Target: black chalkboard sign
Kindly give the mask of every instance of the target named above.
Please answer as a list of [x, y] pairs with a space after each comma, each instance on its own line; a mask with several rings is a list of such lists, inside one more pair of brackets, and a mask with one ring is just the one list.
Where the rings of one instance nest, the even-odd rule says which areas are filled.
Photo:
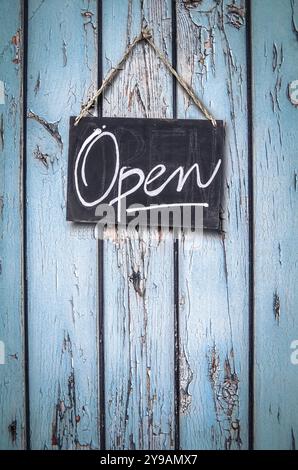
[[224, 158], [223, 146], [224, 134], [222, 121], [217, 121], [216, 129], [210, 122], [203, 120], [180, 120], [88, 117], [81, 120], [78, 125], [74, 126], [74, 116], [70, 121], [67, 207], [67, 220], [78, 222], [98, 222], [98, 207], [102, 204], [106, 204], [115, 209], [116, 221], [120, 221], [120, 212], [124, 210], [129, 219], [135, 214], [130, 208], [132, 204], [139, 204], [143, 211], [150, 212], [165, 208], [202, 206], [204, 213], [203, 226], [208, 229], [220, 230], [220, 214], [222, 197]]

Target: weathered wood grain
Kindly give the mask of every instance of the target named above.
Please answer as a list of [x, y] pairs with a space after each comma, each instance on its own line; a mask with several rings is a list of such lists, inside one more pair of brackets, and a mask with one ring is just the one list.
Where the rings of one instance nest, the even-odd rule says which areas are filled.
[[81, 104], [94, 89], [97, 81], [97, 4], [94, 0], [52, 1], [29, 0], [28, 51], [28, 110], [27, 159], [27, 239], [30, 392], [31, 441], [33, 449], [80, 449], [99, 448], [98, 417], [98, 374], [97, 289], [97, 265], [96, 244], [92, 227], [80, 226], [66, 222], [66, 185], [69, 117], [79, 112]]
[[[298, 412], [297, 401], [298, 379], [298, 366], [291, 363], [291, 343], [298, 339], [298, 319], [297, 315], [298, 293], [297, 289], [298, 269], [298, 234], [297, 161], [298, 145], [297, 136], [298, 110], [289, 99], [288, 88], [289, 84], [298, 79], [298, 0], [282, 0], [273, 4], [267, 0], [256, 0], [252, 5], [253, 67], [253, 110], [254, 174], [255, 253], [255, 447], [259, 449], [297, 449], [298, 433]], [[264, 27], [268, 21], [270, 27]]]
[[[104, 287], [105, 403], [99, 403], [97, 289], [97, 250], [92, 227], [67, 223], [65, 219], [68, 131], [68, 120], [94, 90], [97, 80], [97, 62], [103, 53], [103, 73], [118, 62], [127, 45], [147, 22], [152, 29], [155, 42], [172, 59], [172, 2], [168, 0], [103, 0], [103, 51], [98, 51], [97, 0], [29, 0], [27, 175], [27, 240], [29, 347], [30, 429], [32, 449], [87, 449], [99, 447], [99, 407], [106, 412], [107, 449], [172, 449], [175, 444], [174, 283], [173, 236], [152, 230], [139, 235], [120, 230], [104, 242]], [[226, 122], [226, 194], [223, 214], [224, 236], [207, 233], [203, 238], [186, 236], [179, 246], [180, 354], [180, 446], [185, 449], [246, 449], [248, 441], [248, 282], [248, 150], [246, 78], [246, 21], [244, 1], [212, 0], [176, 1], [178, 69], [216, 116]], [[297, 314], [297, 138], [297, 98], [289, 96], [289, 84], [298, 80], [296, 62], [298, 47], [298, 0], [268, 1], [252, 1], [254, 189], [255, 359], [255, 447], [262, 449], [297, 449], [298, 429], [297, 392], [297, 365], [291, 364], [291, 344], [298, 339]], [[25, 418], [23, 285], [22, 116], [22, 1], [2, 0], [0, 22], [0, 340], [5, 344], [5, 365], [0, 364], [0, 449], [25, 448]], [[172, 117], [172, 79], [147, 45], [140, 44], [102, 101], [104, 116]], [[187, 96], [178, 88], [178, 118], [202, 118]], [[6, 95], [1, 96], [1, 81]]]
[[[217, 119], [223, 119], [226, 124], [226, 177], [223, 219], [224, 235], [205, 233], [203, 239], [186, 235], [180, 246], [179, 270], [180, 292], [180, 411], [181, 448], [193, 449], [245, 449], [248, 444], [248, 235], [248, 190], [247, 117], [246, 76], [246, 34], [244, 1], [204, 0], [200, 2], [187, 2], [182, 0], [177, 2], [177, 18], [178, 70], [193, 87]], [[178, 117], [203, 119], [198, 110], [183, 92], [178, 93]]]
[[[170, 449], [174, 447], [174, 335], [173, 262], [173, 243], [171, 235], [152, 230], [140, 236], [130, 237], [124, 232], [115, 234], [115, 240], [105, 241], [104, 264], [105, 375], [107, 448], [120, 449]], [[172, 117], [172, 79], [147, 45], [139, 44], [126, 65], [105, 96], [103, 102], [103, 114], [107, 116], [144, 117]], [[147, 23], [153, 32], [154, 39], [161, 49], [171, 58], [171, 2], [167, 0], [123, 1], [103, 1], [103, 66], [104, 74], [119, 61], [126, 47], [140, 31], [142, 25]]]
[[22, 76], [23, 62], [20, 57], [23, 45], [22, 13], [21, 2], [17, 0], [3, 0], [1, 4], [0, 27], [0, 78], [1, 83], [0, 111], [0, 270], [0, 340], [4, 346], [5, 364], [0, 363], [0, 449], [22, 449], [25, 445], [24, 351], [23, 292], [23, 238], [22, 163], [23, 159], [22, 146], [22, 132], [23, 110], [22, 105], [23, 89]]

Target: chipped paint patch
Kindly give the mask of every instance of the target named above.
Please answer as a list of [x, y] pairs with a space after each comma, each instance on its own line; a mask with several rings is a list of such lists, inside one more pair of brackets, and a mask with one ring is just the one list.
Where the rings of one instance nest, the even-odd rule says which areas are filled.
[[234, 4], [231, 4], [227, 5], [227, 12], [226, 17], [227, 15], [228, 24], [229, 24], [239, 30], [244, 26], [245, 22], [245, 8], [241, 6], [239, 6], [233, 3]]
[[14, 36], [12, 36], [11, 42], [14, 47], [14, 56], [12, 60], [13, 63], [15, 64], [19, 64], [21, 61], [20, 51], [21, 37], [21, 33], [19, 29]]
[[[2, 194], [0, 197], [0, 219], [4, 218], [3, 217], [4, 201], [4, 197]], [[0, 274], [2, 273], [0, 268]]]
[[291, 428], [291, 448], [292, 450], [296, 450], [296, 443], [294, 431], [292, 426]]
[[0, 341], [0, 365], [4, 365], [5, 363], [5, 345], [3, 341]]
[[65, 331], [61, 351], [61, 357], [65, 356], [65, 358], [68, 364], [68, 371], [65, 375], [63, 383], [59, 382], [58, 385], [58, 393], [57, 400], [54, 406], [54, 415], [52, 423], [51, 443], [54, 449], [75, 448], [76, 444], [78, 441], [78, 429], [79, 421], [76, 419], [79, 414], [77, 410], [76, 388], [75, 381], [75, 373], [73, 361], [73, 351], [72, 342], [69, 333]]
[[94, 23], [93, 24], [93, 19], [94, 13], [89, 10], [82, 10], [81, 12], [81, 16], [87, 21], [84, 24], [84, 28], [88, 25], [90, 24], [95, 31], [96, 29], [96, 27]]
[[289, 84], [288, 92], [289, 94], [289, 98], [291, 102], [294, 106], [298, 107], [298, 80], [295, 80]]
[[62, 49], [63, 61], [63, 67], [66, 67], [67, 65], [67, 48], [66, 43], [63, 39], [62, 45]]
[[49, 155], [45, 153], [41, 152], [40, 148], [37, 144], [36, 150], [35, 148], [34, 155], [35, 159], [42, 163], [45, 168], [48, 169], [49, 167], [48, 158], [49, 160]]
[[224, 444], [225, 450], [237, 449], [241, 449], [242, 444], [241, 435], [241, 430], [239, 416], [239, 381], [238, 376], [235, 370], [233, 349], [223, 362], [223, 369], [221, 366], [221, 362], [219, 354], [215, 346], [213, 346], [210, 353], [209, 360], [209, 377], [213, 393], [214, 406], [215, 410], [216, 418], [221, 433], [224, 437]]
[[15, 420], [13, 420], [8, 427], [8, 429], [12, 442], [15, 443], [17, 438], [17, 421]]
[[9, 356], [11, 359], [18, 360], [18, 353], [13, 353], [15, 354], [10, 354]]
[[296, 5], [295, 0], [291, 0], [292, 18], [292, 27], [293, 33], [294, 33], [297, 40], [298, 40], [298, 28], [296, 19], [297, 13], [296, 7], [297, 9], [297, 3]]
[[41, 80], [40, 73], [39, 71], [36, 82], [34, 89], [34, 92], [35, 96], [36, 96], [40, 89]]
[[90, 444], [81, 444], [81, 443], [77, 441], [75, 444], [75, 450], [92, 450], [92, 446], [90, 442]]
[[191, 368], [184, 349], [183, 350], [180, 355], [180, 411], [183, 415], [187, 414], [190, 410], [192, 402], [192, 396], [189, 390], [190, 385], [193, 380], [193, 372]]
[[3, 152], [4, 148], [4, 121], [3, 114], [1, 114], [0, 121], [0, 148]]
[[183, 0], [183, 2], [184, 6], [188, 9], [193, 8], [195, 8], [201, 4], [203, 0]]
[[5, 89], [4, 82], [2, 81], [0, 81], [0, 105], [6, 104], [5, 103]]
[[34, 120], [43, 126], [57, 142], [62, 150], [63, 148], [63, 144], [61, 136], [59, 132], [59, 128], [58, 127], [59, 121], [53, 122], [49, 122], [35, 113], [30, 110], [28, 111], [27, 117]]
[[280, 300], [279, 296], [277, 292], [274, 293], [273, 303], [273, 307], [274, 315], [275, 319], [279, 325], [280, 317]]
[[132, 272], [130, 276], [129, 277], [129, 281], [132, 282], [134, 288], [136, 293], [141, 297], [144, 297], [145, 291], [145, 286], [144, 279], [141, 278], [141, 274], [139, 270], [134, 270], [132, 267]]

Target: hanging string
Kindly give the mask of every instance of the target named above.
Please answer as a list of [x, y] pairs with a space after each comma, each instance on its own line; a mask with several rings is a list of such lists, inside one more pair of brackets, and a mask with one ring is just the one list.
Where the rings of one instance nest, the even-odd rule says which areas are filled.
[[122, 58], [119, 62], [116, 67], [111, 69], [107, 76], [103, 81], [101, 86], [82, 108], [80, 114], [76, 117], [74, 125], [77, 125], [84, 116], [88, 113], [89, 109], [93, 107], [96, 101], [108, 85], [109, 85], [122, 69], [125, 63], [135, 46], [144, 39], [152, 48], [156, 54], [169, 71], [174, 75], [178, 82], [190, 97], [207, 119], [216, 127], [216, 121], [215, 119], [202, 102], [196, 95], [194, 91], [191, 87], [176, 71], [164, 55], [153, 42], [151, 33], [148, 28], [144, 28], [140, 33], [127, 48]]

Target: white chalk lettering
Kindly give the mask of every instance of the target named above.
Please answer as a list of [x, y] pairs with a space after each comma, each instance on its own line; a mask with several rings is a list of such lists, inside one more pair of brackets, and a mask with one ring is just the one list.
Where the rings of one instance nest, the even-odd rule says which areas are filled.
[[[153, 183], [158, 181], [162, 175], [166, 174], [168, 168], [163, 164], [159, 164], [152, 168], [146, 177], [142, 169], [124, 166], [120, 168], [120, 159], [118, 142], [114, 134], [110, 132], [97, 128], [92, 133], [83, 143], [76, 159], [74, 173], [75, 186], [78, 197], [82, 205], [86, 207], [91, 207], [96, 206], [103, 201], [107, 200], [113, 188], [117, 185], [117, 196], [106, 202], [110, 205], [117, 204], [117, 212], [119, 218], [121, 211], [121, 201], [129, 195], [134, 194], [143, 184], [143, 190], [146, 195], [150, 197], [154, 197], [160, 194], [173, 179], [177, 176], [177, 185], [176, 190], [179, 194], [183, 189], [190, 175], [195, 171], [196, 179], [196, 183], [198, 188], [204, 189], [210, 186], [218, 173], [223, 160], [219, 159], [209, 179], [205, 182], [202, 181], [199, 164], [195, 163], [185, 172], [184, 166], [180, 166], [176, 169], [157, 187], [150, 189]], [[85, 187], [89, 187], [86, 178], [86, 167], [88, 155], [95, 144], [104, 137], [106, 137], [112, 140], [115, 152], [114, 173], [111, 180], [103, 194], [99, 195], [97, 199], [92, 201], [88, 201], [81, 195], [79, 180]], [[123, 192], [123, 182], [132, 177], [134, 182], [129, 189]], [[205, 207], [209, 207], [205, 202], [196, 204]], [[80, 161], [83, 155], [84, 155], [81, 167], [80, 166]], [[135, 183], [135, 177], [139, 178]], [[183, 204], [177, 203], [177, 207]]]

